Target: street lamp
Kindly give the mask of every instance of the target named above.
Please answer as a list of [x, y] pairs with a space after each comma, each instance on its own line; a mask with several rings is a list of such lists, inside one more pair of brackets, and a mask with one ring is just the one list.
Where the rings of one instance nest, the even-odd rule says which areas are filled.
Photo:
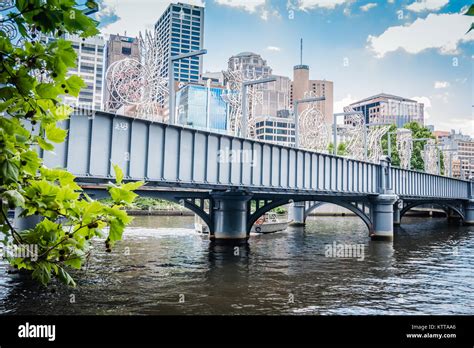
[[168, 62], [168, 69], [169, 87], [168, 85], [169, 93], [169, 124], [175, 124], [176, 122], [175, 115], [176, 117], [175, 110], [175, 101], [174, 78], [174, 63], [177, 61], [188, 58], [205, 54], [207, 53], [207, 49], [201, 49], [203, 50], [193, 51], [179, 55], [174, 56], [170, 56]]
[[295, 100], [293, 103], [295, 124], [295, 147], [299, 149], [299, 117], [298, 108], [299, 104], [315, 102], [320, 101], [324, 101], [326, 97], [307, 97], [309, 98], [304, 98], [299, 100]]
[[350, 112], [346, 112], [338, 113], [333, 114], [333, 128], [334, 126], [333, 133], [333, 154], [336, 155], [337, 155], [337, 117], [339, 116], [343, 116], [350, 115], [359, 114], [363, 116], [363, 113], [360, 111], [354, 111]]
[[242, 116], [241, 129], [241, 133], [240, 135], [244, 138], [248, 137], [247, 136], [247, 87], [253, 85], [254, 85], [271, 82], [275, 82], [277, 79], [274, 77], [269, 77], [267, 78], [263, 78], [256, 80], [248, 81], [244, 81], [242, 84]]

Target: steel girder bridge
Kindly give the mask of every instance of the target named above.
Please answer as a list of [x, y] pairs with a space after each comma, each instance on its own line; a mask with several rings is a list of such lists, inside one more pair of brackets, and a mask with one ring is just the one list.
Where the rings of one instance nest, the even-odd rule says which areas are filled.
[[76, 175], [79, 183], [89, 192], [99, 198], [106, 195], [105, 185], [114, 178], [112, 164], [119, 164], [124, 171], [126, 180], [143, 180], [147, 184], [135, 192], [144, 196], [160, 198], [179, 203], [201, 217], [209, 227], [211, 239], [246, 240], [252, 226], [261, 215], [276, 207], [292, 203], [295, 222], [304, 223], [308, 213], [322, 203], [332, 203], [350, 210], [364, 221], [373, 239], [389, 239], [393, 237], [393, 227], [408, 210], [421, 204], [436, 204], [457, 214], [466, 223], [474, 223], [474, 182], [391, 167], [389, 158], [384, 159], [378, 164], [217, 133], [101, 112], [77, 112], [60, 125], [69, 131], [66, 141], [56, 146], [54, 152], [41, 153], [47, 166], [64, 168]]

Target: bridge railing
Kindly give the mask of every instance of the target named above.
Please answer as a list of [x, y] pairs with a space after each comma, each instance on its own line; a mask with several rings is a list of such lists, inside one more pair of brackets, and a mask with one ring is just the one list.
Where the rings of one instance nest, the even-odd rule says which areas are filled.
[[[256, 190], [268, 190], [273, 192], [304, 191], [320, 193], [376, 194], [380, 192], [382, 170], [380, 165], [361, 161], [248, 139], [183, 127], [96, 111], [93, 117], [76, 114], [61, 125], [70, 132], [65, 142], [56, 146], [54, 153], [46, 151], [43, 155], [46, 165], [63, 167], [80, 178], [98, 181], [102, 179], [109, 180], [113, 175], [112, 163], [120, 165], [127, 179], [148, 181], [149, 185], [203, 189], [238, 187]], [[467, 182], [391, 168], [392, 188], [408, 195], [429, 194], [422, 190], [422, 181], [429, 178], [432, 191], [437, 194], [467, 196]], [[440, 184], [449, 182], [456, 188], [447, 188]], [[415, 180], [420, 180], [420, 185], [414, 185]]]
[[395, 193], [401, 196], [433, 197], [438, 198], [468, 198], [470, 194], [469, 189], [470, 182], [464, 180], [409, 170], [405, 170], [391, 167], [391, 187]]

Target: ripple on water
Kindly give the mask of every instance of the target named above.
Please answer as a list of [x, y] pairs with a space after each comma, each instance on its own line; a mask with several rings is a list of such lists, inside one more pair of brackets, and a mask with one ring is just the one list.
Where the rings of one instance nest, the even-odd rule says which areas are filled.
[[[126, 229], [123, 241], [117, 244], [112, 253], [105, 253], [102, 239], [94, 242], [94, 252], [87, 269], [73, 272], [79, 283], [77, 289], [68, 289], [53, 283], [54, 293], [37, 285], [28, 278], [17, 274], [7, 274], [6, 263], [0, 263], [0, 312], [4, 314], [277, 314], [311, 315], [375, 314], [473, 314], [474, 294], [472, 290], [474, 259], [474, 228], [449, 224], [444, 219], [425, 219], [407, 218], [392, 243], [370, 242], [365, 225], [355, 217], [325, 217], [311, 218], [305, 228], [290, 227], [286, 232], [270, 235], [252, 235], [247, 246], [240, 246], [237, 257], [233, 246], [223, 247], [209, 243], [207, 236], [200, 235], [191, 230], [193, 219], [188, 217], [136, 217], [131, 228]], [[334, 243], [362, 244], [364, 248], [364, 260], [325, 257], [325, 247]], [[77, 302], [71, 306], [69, 299], [72, 292]]]

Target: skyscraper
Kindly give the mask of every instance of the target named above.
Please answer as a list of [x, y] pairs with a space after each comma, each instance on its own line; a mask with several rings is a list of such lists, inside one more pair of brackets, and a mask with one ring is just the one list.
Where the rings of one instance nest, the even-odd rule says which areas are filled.
[[[84, 80], [86, 87], [82, 88], [77, 98], [66, 94], [63, 98], [63, 103], [77, 107], [83, 107], [101, 110], [103, 106], [103, 98], [104, 54], [105, 42], [102, 37], [98, 36], [87, 38], [83, 38], [73, 35], [65, 35], [64, 39], [71, 41], [73, 48], [77, 54], [76, 67], [69, 70], [67, 76], [78, 75]], [[56, 40], [56, 38], [50, 37], [42, 37], [41, 40], [46, 43]]]
[[[169, 5], [156, 23], [155, 28], [159, 42], [163, 44], [164, 56], [166, 63], [169, 57], [202, 49], [203, 45], [204, 15], [204, 7], [180, 3], [175, 3]], [[178, 82], [198, 82], [202, 71], [202, 56], [198, 56], [185, 59], [183, 59], [174, 63], [174, 79]], [[164, 77], [168, 76], [168, 64], [165, 64], [160, 75]]]
[[[291, 85], [290, 102], [292, 106], [294, 100], [300, 100], [304, 98], [306, 93], [311, 92], [318, 97], [325, 97], [325, 100], [316, 103], [317, 108], [324, 116], [325, 122], [331, 124], [333, 120], [333, 82], [325, 80], [309, 80], [309, 66], [300, 64], [295, 66], [294, 69], [293, 81]], [[299, 108], [299, 112], [302, 112], [307, 106], [300, 104]]]
[[[137, 38], [133, 38], [119, 35], [110, 35], [106, 48], [106, 70], [115, 62], [126, 58], [140, 60], [140, 55], [138, 42]], [[105, 87], [105, 111], [115, 111], [119, 109], [121, 105], [115, 100], [118, 98], [115, 98], [111, 95], [109, 90]]]

